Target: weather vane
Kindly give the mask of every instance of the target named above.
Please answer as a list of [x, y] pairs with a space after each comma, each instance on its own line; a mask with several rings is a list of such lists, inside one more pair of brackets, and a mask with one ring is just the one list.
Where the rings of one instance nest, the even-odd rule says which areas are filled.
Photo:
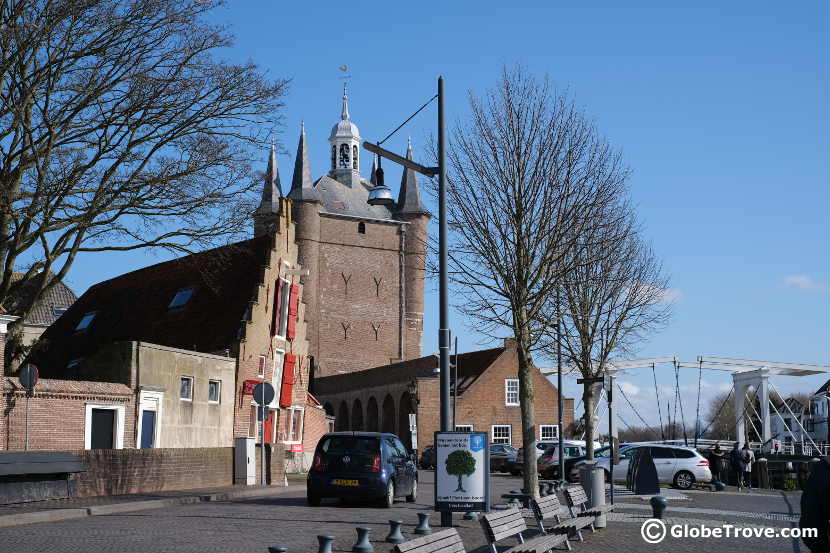
[[345, 75], [339, 77], [339, 79], [345, 80], [347, 81], [351, 79], [351, 75], [349, 72], [349, 66], [347, 65], [341, 65], [340, 67], [339, 65], [339, 70], [345, 74]]

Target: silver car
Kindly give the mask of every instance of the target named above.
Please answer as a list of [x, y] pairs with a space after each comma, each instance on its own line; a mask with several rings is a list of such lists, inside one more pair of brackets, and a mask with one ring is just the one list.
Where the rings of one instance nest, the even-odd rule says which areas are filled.
[[[627, 473], [629, 461], [634, 451], [640, 448], [647, 447], [651, 448], [651, 453], [660, 483], [670, 484], [681, 489], [689, 489], [697, 482], [710, 482], [712, 478], [708, 460], [703, 457], [697, 450], [691, 447], [660, 444], [629, 444], [620, 447], [620, 463], [614, 466], [614, 481], [625, 481]], [[609, 477], [610, 459], [611, 452], [609, 448], [603, 448], [594, 455], [598, 465], [604, 468], [606, 472], [606, 481]], [[577, 469], [585, 461], [581, 461], [573, 468]]]

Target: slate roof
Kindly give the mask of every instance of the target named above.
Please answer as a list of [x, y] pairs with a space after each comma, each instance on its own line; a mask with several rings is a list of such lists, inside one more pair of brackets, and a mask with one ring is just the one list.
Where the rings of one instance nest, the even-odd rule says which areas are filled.
[[326, 175], [317, 180], [314, 187], [323, 205], [323, 210], [329, 213], [379, 219], [388, 219], [394, 221], [393, 212], [390, 208], [395, 206], [373, 206], [366, 203], [372, 184], [364, 179], [360, 179], [360, 184], [352, 187], [345, 185]]
[[[377, 386], [409, 381], [418, 377], [438, 377], [435, 371], [439, 366], [439, 357], [435, 354], [413, 359], [406, 361], [347, 374], [328, 376], [315, 379], [314, 386], [315, 395], [327, 395], [346, 392]], [[505, 349], [502, 347], [465, 353], [458, 355], [458, 391], [459, 395], [463, 394], [478, 377], [482, 375]]]
[[[31, 361], [38, 364], [44, 377], [59, 378], [63, 374], [69, 374], [65, 367], [70, 360], [89, 357], [106, 345], [121, 341], [142, 341], [194, 351], [220, 354], [236, 344], [242, 323], [260, 280], [263, 266], [269, 259], [272, 237], [265, 235], [253, 239], [201, 252], [140, 269], [94, 285], [82, 295], [64, 315], [43, 333], [39, 347], [29, 355]], [[179, 289], [194, 286], [193, 294], [185, 305], [171, 309], [167, 307]], [[75, 330], [83, 317], [89, 312], [98, 312], [87, 330]]]
[[[59, 308], [69, 308], [78, 298], [69, 287], [60, 281], [37, 302], [29, 315], [24, 321], [25, 325], [42, 326], [47, 327], [56, 321], [60, 316], [55, 310]], [[8, 308], [8, 313], [14, 313], [21, 306], [29, 301], [38, 282], [34, 278], [13, 291], [14, 298]], [[20, 273], [12, 273], [12, 286], [21, 280], [24, 275]]]

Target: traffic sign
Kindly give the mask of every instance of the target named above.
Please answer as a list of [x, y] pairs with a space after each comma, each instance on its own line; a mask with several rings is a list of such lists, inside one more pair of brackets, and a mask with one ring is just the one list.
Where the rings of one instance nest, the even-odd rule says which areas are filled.
[[19, 370], [18, 375], [20, 383], [24, 388], [30, 391], [33, 390], [38, 380], [39, 371], [36, 365], [29, 363], [25, 363]]
[[253, 398], [256, 403], [261, 406], [264, 405], [269, 405], [273, 400], [275, 396], [275, 391], [272, 385], [267, 382], [261, 382], [255, 386], [253, 392]]

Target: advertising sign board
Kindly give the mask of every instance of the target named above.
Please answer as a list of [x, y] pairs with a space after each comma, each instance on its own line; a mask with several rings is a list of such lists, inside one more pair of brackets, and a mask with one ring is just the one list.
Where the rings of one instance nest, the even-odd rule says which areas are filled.
[[489, 512], [490, 498], [490, 475], [488, 434], [480, 432], [435, 432], [436, 461], [435, 480], [435, 510], [454, 512]]

